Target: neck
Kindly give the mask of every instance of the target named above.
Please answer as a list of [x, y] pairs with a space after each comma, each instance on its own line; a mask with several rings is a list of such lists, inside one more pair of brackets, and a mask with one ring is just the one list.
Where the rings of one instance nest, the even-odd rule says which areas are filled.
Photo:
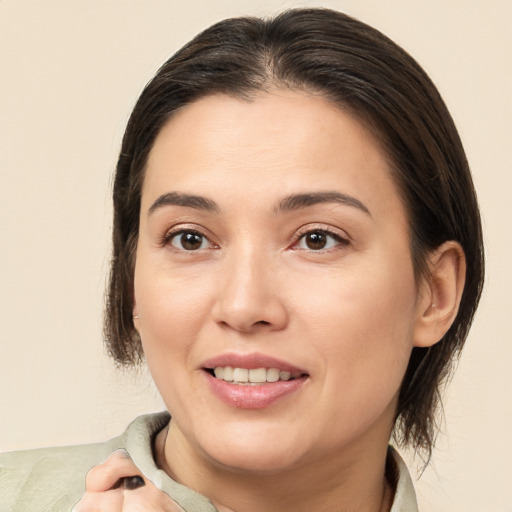
[[389, 512], [393, 499], [393, 493], [385, 478], [387, 439], [377, 450], [374, 445], [365, 448], [357, 445], [339, 454], [335, 453], [318, 461], [308, 461], [287, 470], [276, 472], [260, 472], [256, 473], [227, 468], [211, 460], [188, 445], [178, 428], [171, 421], [171, 427], [161, 432], [156, 439], [157, 464], [177, 481], [186, 485], [209, 498], [220, 512], [255, 512], [263, 510], [270, 512], [303, 512], [320, 509], [324, 512], [354, 511], [361, 512]]

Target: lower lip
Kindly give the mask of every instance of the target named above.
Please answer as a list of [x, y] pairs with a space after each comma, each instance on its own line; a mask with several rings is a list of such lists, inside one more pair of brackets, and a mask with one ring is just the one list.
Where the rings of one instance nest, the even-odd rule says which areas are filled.
[[262, 409], [268, 407], [277, 401], [299, 390], [307, 379], [307, 377], [302, 377], [287, 381], [280, 381], [259, 385], [251, 385], [235, 384], [216, 378], [205, 371], [210, 386], [214, 394], [230, 406], [242, 409]]

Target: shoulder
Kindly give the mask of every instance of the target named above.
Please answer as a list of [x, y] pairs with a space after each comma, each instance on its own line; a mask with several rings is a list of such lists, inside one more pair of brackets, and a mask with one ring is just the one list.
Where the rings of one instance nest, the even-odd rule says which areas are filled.
[[8, 453], [0, 455], [0, 510], [5, 511], [39, 510], [68, 510], [79, 500], [85, 489], [85, 476], [89, 469], [108, 456], [108, 443], [101, 444], [31, 450]]
[[125, 448], [130, 454], [135, 451], [136, 457], [151, 457], [151, 439], [170, 419], [166, 413], [142, 416], [131, 423], [122, 435], [103, 443], [30, 450], [0, 454], [0, 511], [5, 512], [29, 511], [34, 512], [41, 511], [68, 512], [71, 508], [82, 496], [85, 490], [85, 476], [90, 469], [104, 460], [116, 449]]
[[394, 489], [394, 496], [393, 505], [390, 512], [418, 512], [418, 507], [413, 483], [408, 469], [405, 463], [397, 451], [391, 446], [389, 446], [386, 473], [387, 478]]

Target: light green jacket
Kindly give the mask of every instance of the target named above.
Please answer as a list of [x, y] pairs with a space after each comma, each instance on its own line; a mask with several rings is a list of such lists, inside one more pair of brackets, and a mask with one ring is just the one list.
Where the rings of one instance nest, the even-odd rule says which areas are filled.
[[[216, 508], [207, 498], [176, 482], [156, 466], [152, 454], [152, 439], [170, 421], [167, 412], [139, 417], [131, 423], [122, 435], [104, 443], [23, 451], [0, 454], [0, 512], [70, 512], [72, 508], [82, 497], [85, 491], [85, 476], [92, 467], [101, 463], [114, 451], [121, 448], [125, 449], [145, 476], [177, 502], [187, 512], [216, 512]], [[397, 472], [397, 485], [394, 502], [391, 512], [418, 512], [413, 485], [406, 466], [395, 450], [391, 449]]]

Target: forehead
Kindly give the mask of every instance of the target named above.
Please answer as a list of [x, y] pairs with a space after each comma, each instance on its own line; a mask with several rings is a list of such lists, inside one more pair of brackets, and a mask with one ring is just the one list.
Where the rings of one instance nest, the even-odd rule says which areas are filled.
[[241, 200], [261, 203], [262, 197], [280, 193], [284, 195], [313, 190], [321, 191], [334, 189], [371, 202], [380, 198], [380, 203], [401, 203], [398, 192], [391, 178], [390, 166], [386, 154], [376, 139], [362, 123], [321, 96], [291, 90], [276, 90], [269, 93], [260, 93], [250, 101], [225, 95], [208, 96], [186, 106], [174, 115], [162, 128], [149, 155], [143, 192], [143, 206], [163, 192], [177, 191], [189, 193], [214, 194], [228, 197], [236, 192]]

